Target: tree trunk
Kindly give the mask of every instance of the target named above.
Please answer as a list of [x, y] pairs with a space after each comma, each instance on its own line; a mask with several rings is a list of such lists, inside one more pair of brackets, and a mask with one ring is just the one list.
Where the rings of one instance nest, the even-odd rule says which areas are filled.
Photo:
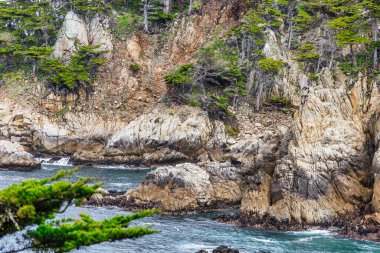
[[190, 0], [189, 3], [189, 14], [190, 14], [193, 8], [193, 0]]
[[350, 53], [352, 57], [352, 61], [353, 67], [357, 67], [357, 62], [356, 57], [353, 51], [353, 46], [354, 45], [350, 44]]
[[329, 66], [329, 69], [332, 69], [333, 65], [335, 51], [333, 51], [332, 50], [331, 55]]
[[163, 12], [167, 14], [168, 13], [170, 13], [172, 2], [171, 0], [164, 0], [164, 7]]
[[[376, 44], [378, 40], [378, 20], [375, 18], [373, 22], [373, 40]], [[374, 49], [373, 59], [374, 67], [374, 71], [377, 68], [378, 64], [378, 48], [376, 45]]]
[[259, 85], [256, 95], [256, 111], [259, 111], [260, 110], [261, 100], [263, 92], [263, 79], [261, 74], [259, 74], [258, 82], [257, 84]]
[[289, 4], [287, 16], [287, 21], [289, 25], [289, 32], [288, 41], [289, 39], [288, 44], [288, 49], [292, 48], [291, 47], [291, 43], [293, 34], [293, 29], [294, 25], [292, 20], [293, 16], [293, 13], [294, 3], [290, 3], [292, 4]]
[[36, 71], [36, 61], [37, 60], [33, 61], [33, 75], [35, 75]]
[[148, 16], [149, 0], [145, 0], [144, 3], [144, 8], [143, 12], [144, 18], [144, 31], [147, 33], [149, 33], [149, 29]]

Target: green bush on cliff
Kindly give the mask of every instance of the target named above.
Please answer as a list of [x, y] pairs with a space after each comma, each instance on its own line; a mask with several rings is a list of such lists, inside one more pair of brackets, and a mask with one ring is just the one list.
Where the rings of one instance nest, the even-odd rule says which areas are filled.
[[321, 57], [320, 56], [315, 50], [315, 48], [313, 44], [308, 43], [301, 46], [298, 50], [298, 55], [296, 59], [298, 61], [302, 62], [316, 60]]
[[49, 55], [51, 51], [50, 47], [54, 44], [58, 30], [62, 23], [63, 19], [61, 13], [53, 9], [50, 1], [26, 1], [17, 0], [13, 1], [0, 1], [0, 63], [4, 64], [7, 71], [12, 70], [18, 70], [25, 67], [32, 66], [35, 72], [36, 62], [40, 59], [45, 58]]
[[136, 73], [137, 72], [140, 70], [140, 65], [137, 63], [133, 63], [130, 65], [130, 69], [131, 71]]
[[47, 78], [50, 85], [60, 90], [66, 89], [70, 91], [75, 91], [82, 87], [88, 89], [90, 89], [95, 76], [96, 70], [98, 67], [102, 65], [105, 61], [101, 59], [101, 55], [105, 52], [99, 49], [99, 46], [80, 46], [71, 58], [67, 66], [58, 59], [49, 59], [44, 61], [41, 65], [41, 69]]
[[165, 80], [167, 84], [172, 85], [182, 85], [191, 84], [193, 81], [190, 75], [191, 70], [193, 66], [192, 64], [187, 64], [180, 66], [178, 69], [172, 72], [171, 72], [165, 76]]
[[141, 16], [136, 14], [132, 12], [128, 12], [124, 14], [117, 17], [116, 22], [115, 32], [117, 36], [118, 37], [124, 39], [126, 38], [127, 34], [141, 27]]
[[306, 6], [300, 6], [297, 10], [297, 14], [294, 18], [293, 21], [295, 24], [295, 29], [300, 32], [310, 29], [311, 25], [317, 20], [317, 17], [310, 13], [305, 7]]
[[242, 66], [239, 65], [239, 59], [234, 48], [229, 47], [225, 40], [215, 40], [215, 42], [208, 46], [199, 50], [196, 55], [197, 59], [195, 63], [183, 65], [176, 70], [166, 75], [165, 80], [170, 88], [169, 95], [178, 102], [185, 103], [194, 106], [199, 106], [208, 112], [211, 117], [218, 119], [226, 119], [231, 115], [227, 108], [230, 106], [236, 106], [238, 98], [247, 95], [245, 89], [246, 73]]
[[282, 66], [283, 66], [283, 62], [279, 60], [275, 60], [270, 58], [265, 58], [267, 59], [261, 59], [258, 63], [259, 66], [261, 70], [268, 72], [270, 72], [276, 74], [280, 71]]

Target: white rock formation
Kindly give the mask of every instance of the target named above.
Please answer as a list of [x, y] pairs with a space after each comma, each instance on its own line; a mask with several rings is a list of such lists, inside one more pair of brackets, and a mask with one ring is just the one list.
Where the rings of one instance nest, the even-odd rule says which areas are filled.
[[78, 45], [99, 45], [101, 50], [105, 50], [110, 51], [113, 47], [112, 40], [112, 36], [107, 30], [109, 27], [107, 18], [96, 16], [88, 22], [87, 22], [81, 17], [73, 12], [68, 12], [65, 17], [65, 19], [61, 29], [59, 33], [58, 38], [54, 46], [53, 57], [68, 60], [72, 54], [76, 49], [75, 43], [78, 43]]
[[39, 165], [38, 161], [34, 159], [32, 155], [25, 151], [21, 145], [17, 143], [13, 143], [8, 141], [0, 140], [0, 168], [11, 169], [22, 169], [29, 170], [34, 168]]

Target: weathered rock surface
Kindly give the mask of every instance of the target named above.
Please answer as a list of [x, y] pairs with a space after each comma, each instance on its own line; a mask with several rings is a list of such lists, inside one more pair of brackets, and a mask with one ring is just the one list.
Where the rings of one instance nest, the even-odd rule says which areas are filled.
[[107, 144], [105, 155], [109, 157], [113, 157], [119, 161], [130, 161], [136, 159], [145, 162], [165, 162], [196, 159], [200, 155], [209, 152], [215, 155], [223, 149], [226, 141], [225, 137], [223, 124], [219, 122], [211, 122], [207, 115], [202, 111], [195, 109], [178, 107], [176, 112], [169, 108], [163, 108], [141, 116], [130, 123], [111, 137]]
[[98, 45], [100, 50], [109, 51], [113, 49], [112, 36], [107, 30], [109, 27], [109, 20], [105, 17], [101, 17], [98, 15], [92, 19], [88, 22], [83, 18], [71, 11], [66, 14], [64, 22], [60, 31], [59, 36], [54, 46], [54, 50], [53, 55], [56, 58], [61, 58], [67, 61], [76, 49], [76, 43], [79, 43], [79, 45]]
[[127, 192], [126, 198], [130, 201], [140, 204], [154, 203], [159, 208], [164, 211], [172, 212], [189, 211], [197, 210], [209, 207], [214, 207], [219, 204], [234, 203], [238, 203], [241, 198], [240, 179], [239, 170], [229, 165], [217, 164], [218, 163], [211, 164], [206, 170], [194, 164], [185, 163], [174, 166], [160, 167], [148, 174], [145, 181], [137, 188]]
[[193, 164], [181, 164], [174, 167], [171, 166], [159, 168], [148, 174], [143, 184], [136, 189], [127, 193], [128, 199], [132, 198], [136, 202], [149, 202], [153, 201], [158, 202], [161, 209], [165, 211], [170, 211], [195, 210], [201, 207], [212, 205], [213, 188], [210, 181], [209, 176], [203, 169]]
[[0, 168], [4, 168], [12, 170], [17, 169], [24, 169], [29, 170], [34, 168], [38, 166], [39, 165], [39, 161], [35, 160], [32, 155], [25, 151], [21, 145], [17, 143], [13, 143], [8, 141], [0, 140]]
[[55, 118], [50, 118], [47, 116], [31, 110], [11, 103], [0, 103], [0, 134], [2, 139], [6, 139], [30, 147], [34, 152], [43, 153], [48, 153], [60, 155], [71, 155], [80, 159], [89, 159], [97, 156], [102, 153], [106, 142], [109, 136], [118, 129], [126, 124], [115, 119], [112, 121], [106, 121], [100, 117], [94, 114], [84, 113], [67, 113], [60, 121]]
[[224, 126], [221, 122], [212, 122], [202, 110], [189, 107], [179, 107], [173, 108], [162, 106], [154, 111], [143, 115], [128, 123], [122, 118], [105, 118], [93, 113], [66, 113], [59, 120], [9, 102], [0, 102], [0, 134], [1, 138], [16, 142], [29, 147], [35, 152], [71, 156], [77, 161], [86, 162], [147, 163], [157, 163], [179, 161], [193, 161], [213, 159], [218, 160], [223, 154], [226, 143], [226, 138]]
[[345, 88], [321, 89], [310, 92], [307, 102], [295, 115], [293, 127], [293, 138], [288, 147], [288, 154], [279, 160], [273, 172], [269, 173], [259, 169], [255, 175], [258, 186], [250, 188], [243, 198], [241, 212], [249, 212], [261, 215], [266, 214], [279, 221], [288, 222], [295, 222], [319, 223], [330, 219], [335, 216], [349, 213], [354, 211], [370, 200], [372, 192], [370, 181], [371, 175], [369, 162], [370, 158], [366, 148], [367, 142], [363, 124], [352, 100], [346, 94]]

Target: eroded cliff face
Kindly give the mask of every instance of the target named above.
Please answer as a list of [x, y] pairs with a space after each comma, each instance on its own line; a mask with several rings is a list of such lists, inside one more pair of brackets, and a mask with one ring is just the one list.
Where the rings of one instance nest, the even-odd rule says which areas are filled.
[[[32, 152], [71, 156], [76, 160], [82, 162], [111, 162], [150, 163], [180, 160], [196, 160], [206, 151], [212, 156], [221, 156], [220, 147], [223, 143], [213, 143], [212, 138], [225, 138], [224, 128], [222, 122], [212, 122], [203, 112], [188, 107], [178, 108], [172, 105], [167, 106], [159, 102], [167, 94], [164, 77], [169, 71], [190, 60], [195, 52], [208, 42], [217, 29], [219, 37], [226, 33], [230, 27], [237, 23], [244, 13], [243, 5], [236, 1], [236, 5], [231, 5], [226, 1], [212, 1], [206, 5], [203, 15], [181, 16], [164, 35], [148, 35], [138, 31], [126, 40], [112, 43], [112, 36], [109, 30], [109, 19], [97, 16], [89, 20], [71, 12], [67, 13], [55, 46], [54, 56], [66, 58], [72, 54], [75, 42], [81, 45], [101, 45], [100, 49], [110, 51], [106, 56], [107, 64], [100, 70], [94, 85], [94, 91], [87, 101], [84, 94], [74, 94], [64, 95], [50, 93], [42, 83], [25, 80], [24, 89], [18, 89], [18, 84], [8, 83], [0, 94], [0, 114], [2, 137], [20, 143]], [[125, 147], [112, 144], [118, 136], [124, 136], [129, 140]], [[139, 63], [140, 70], [137, 74], [129, 68], [132, 63]], [[165, 141], [168, 137], [173, 142], [171, 147], [165, 147]], [[122, 153], [131, 146], [141, 148]], [[188, 114], [193, 115], [192, 121], [184, 119]], [[192, 132], [199, 128], [200, 137]], [[174, 127], [176, 131], [176, 138], [171, 136]], [[139, 125], [150, 124], [150, 125], [140, 129]], [[154, 113], [150, 113], [155, 108], [161, 108]], [[161, 137], [156, 130], [163, 131]], [[130, 139], [129, 135], [138, 137]], [[116, 143], [127, 143], [123, 140]], [[155, 125], [160, 122], [161, 127]], [[155, 143], [156, 138], [160, 139]]]
[[[365, 209], [370, 215], [366, 220], [379, 222], [380, 202], [379, 100], [378, 87], [361, 76], [353, 80], [338, 71], [325, 68], [317, 80], [310, 80], [288, 49], [283, 34], [279, 35], [270, 30], [266, 30], [266, 40], [263, 52], [268, 58], [277, 59], [285, 63], [285, 67], [274, 80], [272, 96], [281, 96], [290, 100], [294, 109], [293, 115], [279, 111], [254, 112], [252, 105], [244, 104], [234, 113], [241, 132], [236, 136], [231, 136], [226, 130], [222, 122], [210, 119], [205, 112], [198, 108], [163, 103], [167, 88], [164, 81], [165, 74], [184, 63], [191, 62], [195, 53], [215, 36], [223, 37], [229, 29], [241, 20], [245, 12], [244, 5], [237, 1], [211, 1], [205, 5], [203, 14], [179, 17], [164, 36], [136, 33], [127, 40], [112, 44], [106, 29], [107, 21], [97, 18], [91, 21], [83, 21], [73, 13], [69, 14], [56, 47], [56, 53], [61, 56], [63, 52], [69, 52], [74, 40], [79, 39], [83, 45], [99, 41], [106, 49], [115, 49], [108, 57], [108, 62], [100, 71], [94, 85], [95, 90], [89, 100], [82, 100], [75, 106], [77, 95], [65, 96], [53, 95], [43, 96], [46, 92], [39, 83], [34, 85], [26, 97], [18, 96], [15, 100], [10, 88], [0, 95], [0, 138], [19, 143], [29, 152], [69, 155], [79, 162], [156, 164], [163, 163], [174, 165], [161, 167], [150, 173], [142, 185], [120, 197], [118, 201], [130, 201], [142, 206], [151, 204], [165, 211], [189, 211], [239, 204], [241, 213], [250, 217], [286, 223], [301, 223], [318, 224]], [[137, 74], [130, 70], [131, 63], [138, 63], [141, 69]], [[324, 37], [317, 28], [309, 36]], [[77, 32], [69, 31], [78, 21]], [[26, 159], [31, 159], [30, 155], [17, 151]]]

